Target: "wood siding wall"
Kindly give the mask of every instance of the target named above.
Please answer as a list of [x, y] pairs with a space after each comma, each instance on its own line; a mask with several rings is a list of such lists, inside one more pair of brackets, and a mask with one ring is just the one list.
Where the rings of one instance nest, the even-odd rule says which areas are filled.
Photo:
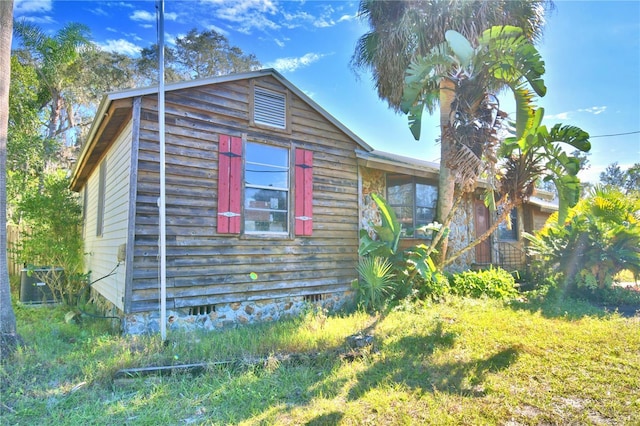
[[[101, 161], [106, 160], [107, 167], [105, 187], [103, 234], [96, 237], [98, 206], [99, 178], [98, 167], [89, 178], [85, 189], [88, 193], [85, 215], [84, 231], [86, 269], [91, 271], [91, 281], [104, 277], [113, 271], [117, 264], [118, 247], [127, 242], [129, 189], [130, 185], [129, 180], [130, 166], [132, 126], [130, 122], [121, 133]], [[108, 300], [120, 309], [124, 309], [125, 279], [124, 265], [119, 265], [114, 274], [94, 283], [93, 288], [98, 291]]]
[[[358, 237], [358, 185], [355, 153], [356, 143], [292, 92], [287, 98], [290, 129], [282, 131], [250, 126], [250, 79], [207, 86], [166, 92], [166, 185], [167, 251], [167, 309], [174, 308], [346, 291], [356, 276]], [[313, 151], [313, 235], [293, 238], [293, 228], [289, 238], [217, 234], [217, 186], [218, 140], [220, 134], [242, 136], [244, 140], [288, 148], [293, 157], [295, 147]], [[159, 152], [157, 128], [157, 99], [155, 95], [142, 98], [140, 122], [134, 256], [131, 301], [128, 312], [138, 312], [159, 309], [158, 242]], [[284, 87], [272, 77], [256, 79], [255, 84], [268, 89], [283, 91]], [[290, 216], [293, 216], [293, 200], [290, 200]], [[252, 272], [259, 278], [253, 280], [249, 277]], [[290, 197], [294, 194], [293, 182]]]

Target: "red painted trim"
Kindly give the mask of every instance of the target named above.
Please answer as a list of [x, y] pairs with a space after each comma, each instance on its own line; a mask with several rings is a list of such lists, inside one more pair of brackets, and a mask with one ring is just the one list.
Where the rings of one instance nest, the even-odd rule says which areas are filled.
[[308, 236], [312, 235], [313, 223], [313, 152], [308, 150], [297, 148], [295, 152], [295, 234], [298, 236]]

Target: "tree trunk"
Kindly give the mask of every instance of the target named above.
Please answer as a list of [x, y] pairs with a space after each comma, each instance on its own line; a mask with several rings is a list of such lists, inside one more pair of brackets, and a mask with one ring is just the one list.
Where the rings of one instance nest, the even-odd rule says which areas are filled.
[[20, 340], [17, 334], [16, 320], [11, 301], [11, 293], [8, 270], [7, 257], [6, 206], [6, 168], [9, 106], [10, 64], [12, 34], [13, 28], [13, 0], [2, 0], [0, 4], [0, 360], [4, 360], [7, 355], [11, 354]]
[[[455, 86], [454, 82], [444, 77], [440, 83], [440, 117], [441, 139], [441, 149], [437, 207], [436, 214], [436, 219], [439, 223], [443, 223], [448, 216], [453, 206], [455, 191], [455, 180], [452, 171], [449, 166], [449, 161], [454, 142], [451, 138], [450, 125], [451, 106], [454, 99], [455, 91]], [[436, 263], [439, 269], [444, 266], [448, 247], [448, 237], [444, 237], [436, 248], [439, 252], [436, 256]]]
[[57, 133], [58, 133], [58, 129], [60, 117], [63, 106], [63, 100], [59, 93], [55, 90], [52, 90], [51, 93], [52, 97], [51, 104], [51, 109], [49, 121], [48, 135], [48, 139], [54, 139]]

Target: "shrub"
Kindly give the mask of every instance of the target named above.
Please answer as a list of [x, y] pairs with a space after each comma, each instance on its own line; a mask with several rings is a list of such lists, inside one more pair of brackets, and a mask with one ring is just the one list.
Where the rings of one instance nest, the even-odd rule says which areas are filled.
[[499, 299], [506, 299], [516, 297], [518, 292], [514, 277], [508, 272], [500, 268], [491, 268], [487, 270], [475, 271], [468, 271], [453, 275], [452, 279], [451, 292], [458, 295], [479, 298], [484, 296]]
[[636, 307], [640, 309], [640, 291], [629, 288], [614, 286], [609, 288], [596, 288], [589, 291], [585, 291], [584, 294], [588, 299], [600, 303], [615, 305], [627, 305]]
[[588, 198], [580, 201], [574, 208], [570, 209], [567, 219], [564, 223], [558, 224], [555, 215], [551, 216], [544, 228], [534, 236], [526, 235], [530, 242], [530, 253], [537, 256], [539, 272], [546, 276], [558, 276], [559, 281], [570, 294], [589, 297], [599, 293], [594, 290], [610, 289], [616, 275], [625, 269], [634, 274], [640, 273], [640, 199], [633, 196], [626, 196], [614, 188], [608, 187], [596, 187]]
[[381, 308], [393, 292], [394, 285], [393, 280], [392, 264], [385, 258], [374, 256], [367, 256], [360, 259], [357, 269], [360, 275], [360, 280], [353, 281], [353, 286], [357, 293], [358, 304], [368, 310], [377, 310]]
[[449, 294], [451, 293], [451, 289], [448, 277], [441, 273], [435, 273], [425, 279], [415, 284], [415, 296], [421, 300], [431, 299], [433, 301], [437, 301], [441, 300]]
[[[399, 249], [399, 240], [402, 233], [402, 225], [397, 219], [394, 211], [384, 199], [375, 194], [370, 195], [376, 203], [381, 214], [382, 226], [373, 226], [376, 235], [375, 239], [370, 236], [366, 230], [360, 230], [360, 236], [359, 255], [362, 260], [358, 268], [364, 283], [354, 283], [362, 300], [369, 300], [365, 306], [369, 309], [379, 309], [386, 301], [398, 301], [419, 293], [424, 297], [429, 289], [434, 290], [438, 296], [443, 289], [438, 283], [443, 281], [434, 277], [436, 268], [430, 256], [431, 249], [422, 243], [404, 250]], [[366, 281], [380, 280], [372, 270], [376, 267], [372, 259], [382, 259], [389, 265], [388, 276], [393, 276], [395, 280], [394, 284], [385, 287], [384, 291], [372, 290], [376, 292], [375, 304], [365, 295], [371, 292], [372, 285]], [[363, 271], [367, 271], [371, 277], [367, 278]], [[432, 229], [431, 224], [424, 229]]]
[[23, 223], [28, 230], [15, 251], [20, 262], [27, 264], [30, 271], [36, 270], [42, 267], [55, 271], [59, 270], [65, 272], [52, 274], [45, 281], [52, 291], [55, 300], [73, 304], [78, 291], [86, 285], [86, 276], [83, 271], [82, 211], [77, 195], [70, 190], [68, 180], [62, 170], [44, 175], [43, 187], [24, 194], [19, 204]]

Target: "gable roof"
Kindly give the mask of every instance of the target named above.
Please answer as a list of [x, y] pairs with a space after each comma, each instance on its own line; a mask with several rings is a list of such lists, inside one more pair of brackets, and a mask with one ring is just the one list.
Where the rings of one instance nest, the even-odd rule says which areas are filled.
[[[157, 86], [131, 89], [105, 94], [99, 105], [86, 142], [82, 149], [73, 171], [70, 186], [72, 190], [79, 191], [87, 180], [89, 174], [101, 158], [113, 139], [131, 119], [134, 98], [142, 96], [155, 94], [159, 91]], [[369, 145], [274, 69], [269, 68], [250, 72], [232, 74], [201, 79], [172, 83], [165, 85], [165, 92], [236, 81], [267, 76], [271, 76], [296, 95], [322, 116], [351, 138], [364, 150], [368, 152], [374, 150]]]

